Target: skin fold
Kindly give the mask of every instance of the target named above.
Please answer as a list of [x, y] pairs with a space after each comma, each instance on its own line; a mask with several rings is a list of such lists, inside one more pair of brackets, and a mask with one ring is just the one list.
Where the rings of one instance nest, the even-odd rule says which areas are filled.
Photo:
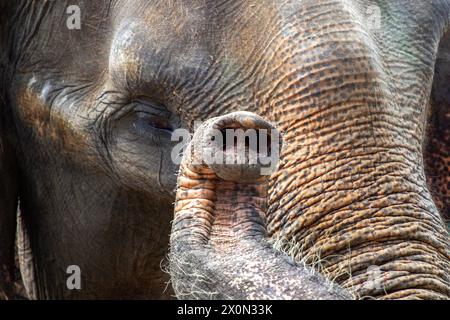
[[[237, 298], [336, 299], [359, 298], [396, 299], [448, 299], [450, 295], [450, 244], [446, 224], [449, 218], [449, 126], [450, 39], [448, 35], [450, 8], [449, 1], [317, 0], [257, 0], [87, 1], [7, 0], [0, 4], [0, 291], [4, 297], [11, 297], [17, 205], [20, 209], [19, 253], [24, 281], [30, 299], [174, 298]], [[198, 137], [219, 120], [234, 128], [276, 128], [283, 136], [283, 147], [277, 169], [268, 177], [249, 176], [249, 167], [228, 168], [194, 164], [195, 153], [185, 152], [180, 167], [173, 162], [170, 155], [177, 142], [170, 139], [174, 129], [188, 129]], [[81, 268], [82, 290], [68, 290], [66, 269], [73, 264]], [[66, 26], [68, 5], [80, 6], [81, 30], [71, 30]], [[381, 17], [379, 25], [371, 25], [366, 15], [378, 7]], [[205, 122], [196, 131], [195, 121]]]

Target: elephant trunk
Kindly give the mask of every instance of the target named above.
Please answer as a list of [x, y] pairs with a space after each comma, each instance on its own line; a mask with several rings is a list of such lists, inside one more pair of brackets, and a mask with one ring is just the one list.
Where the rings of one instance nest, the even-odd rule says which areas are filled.
[[[332, 299], [351, 298], [350, 293], [331, 283], [339, 283], [361, 298], [446, 298], [450, 297], [448, 235], [429, 193], [414, 150], [406, 150], [399, 146], [391, 146], [385, 140], [383, 146], [362, 144], [346, 151], [333, 150], [321, 155], [309, 150], [309, 158], [303, 154], [302, 144], [295, 140], [303, 134], [293, 131], [294, 123], [285, 128], [285, 145], [278, 170], [269, 179], [258, 174], [262, 168], [257, 164], [249, 164], [249, 156], [244, 164], [204, 163], [205, 153], [220, 149], [222, 142], [203, 138], [214, 136], [213, 131], [223, 134], [225, 128], [273, 129], [272, 125], [254, 114], [239, 112], [209, 120], [197, 130], [183, 157], [179, 176], [171, 245], [170, 264], [174, 288], [178, 297], [195, 298]], [[320, 275], [307, 265], [313, 265]], [[333, 281], [324, 280], [323, 274]], [[319, 144], [323, 142], [318, 138], [315, 142]], [[361, 129], [362, 136], [368, 132]], [[367, 137], [366, 143], [373, 141]]]
[[249, 150], [244, 150], [248, 145], [236, 145], [225, 149], [225, 157], [240, 151], [246, 151], [244, 162], [228, 164], [217, 161], [207, 162], [205, 152], [217, 156], [217, 151], [223, 151], [220, 135], [227, 129], [248, 129], [274, 131], [273, 127], [261, 118], [251, 113], [239, 112], [209, 120], [198, 129], [184, 154], [179, 174], [175, 207], [175, 217], [171, 236], [170, 269], [174, 288], [178, 298], [293, 299], [350, 299], [351, 295], [302, 264], [296, 263], [285, 254], [274, 250], [267, 240], [265, 219], [267, 194], [267, 178], [260, 175], [261, 165], [250, 161]]
[[[295, 39], [287, 33], [277, 45], [285, 50], [270, 49], [272, 61], [284, 61], [278, 68], [263, 74], [269, 80], [257, 95], [260, 116], [277, 122], [277, 127], [283, 134], [284, 147], [278, 169], [269, 180], [267, 221], [268, 235], [274, 245], [280, 247], [296, 260], [306, 261], [331, 279], [355, 292], [357, 297], [396, 299], [428, 298], [450, 298], [450, 247], [448, 233], [427, 187], [423, 161], [423, 147], [425, 143], [427, 108], [434, 70], [431, 62], [406, 61], [410, 56], [399, 56], [389, 60], [379, 52], [380, 44], [365, 25], [361, 14], [342, 3], [329, 4], [334, 8], [323, 14], [315, 15], [316, 6], [307, 7], [297, 19], [306, 18], [307, 31], [301, 23], [292, 23], [290, 30]], [[390, 72], [406, 62], [421, 72], [404, 72], [396, 83]]]
[[340, 113], [344, 105], [337, 104], [336, 109], [323, 110], [324, 116], [313, 125], [297, 115], [284, 116], [285, 122], [279, 125], [284, 133], [285, 146], [278, 169], [270, 181], [267, 219], [269, 237], [296, 260], [305, 260], [345, 287], [351, 289], [359, 298], [410, 299], [416, 298], [437, 299], [449, 299], [450, 292], [449, 238], [442, 219], [434, 203], [427, 187], [424, 173], [420, 138], [416, 134], [417, 123], [403, 119], [393, 111], [382, 113], [383, 105], [362, 105], [344, 106], [351, 109], [356, 119], [350, 120], [347, 113]]

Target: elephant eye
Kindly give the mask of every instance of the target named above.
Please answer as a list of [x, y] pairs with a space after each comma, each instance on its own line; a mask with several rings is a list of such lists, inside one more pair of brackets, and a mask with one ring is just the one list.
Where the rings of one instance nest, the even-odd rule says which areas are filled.
[[145, 111], [136, 111], [135, 116], [136, 119], [133, 123], [134, 128], [138, 130], [143, 129], [145, 130], [147, 126], [151, 127], [151, 128], [169, 131], [174, 130], [170, 122], [170, 113], [161, 112], [158, 110], [147, 110]]
[[133, 103], [132, 112], [130, 116], [131, 118], [130, 120], [131, 130], [141, 134], [145, 134], [149, 130], [161, 130], [165, 131], [172, 132], [174, 128], [171, 123], [171, 113], [164, 106], [157, 104], [139, 101]]
[[167, 108], [160, 104], [144, 102], [142, 101], [135, 101], [126, 107], [127, 111], [121, 118], [122, 118], [119, 122], [127, 127], [130, 133], [141, 136], [144, 135], [155, 135], [171, 133], [174, 129], [172, 122], [172, 116], [171, 112], [167, 110]]

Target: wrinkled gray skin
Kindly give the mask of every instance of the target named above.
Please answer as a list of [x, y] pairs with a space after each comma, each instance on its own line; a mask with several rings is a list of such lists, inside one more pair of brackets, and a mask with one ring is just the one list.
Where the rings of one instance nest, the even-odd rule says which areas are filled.
[[[355, 285], [358, 295], [393, 298], [449, 298], [449, 243], [444, 224], [425, 181], [422, 155], [430, 96], [437, 55], [447, 64], [446, 53], [438, 51], [449, 22], [450, 8], [448, 1], [274, 0], [67, 1], [2, 0], [0, 4], [0, 88], [1, 92], [0, 163], [0, 288], [10, 296], [8, 276], [14, 261], [15, 214], [19, 197], [26, 246], [22, 250], [22, 271], [30, 298], [167, 298], [173, 295], [168, 275], [159, 266], [168, 251], [178, 168], [171, 160], [171, 132], [178, 128], [192, 128], [194, 120], [205, 120], [236, 111], [250, 111], [273, 123], [283, 132], [286, 144], [279, 169], [268, 181], [267, 204], [259, 209], [268, 218], [260, 221], [262, 229], [244, 239], [241, 257], [257, 253], [253, 261], [263, 263], [255, 268], [236, 258], [237, 250], [227, 251], [211, 244], [212, 238], [194, 248], [174, 230], [172, 255], [180, 254], [174, 279], [179, 297], [272, 298], [349, 298], [349, 294], [336, 287], [331, 293], [326, 282], [272, 247], [275, 238], [291, 244], [285, 249], [298, 261], [305, 252], [318, 253], [331, 260], [327, 270], [346, 288]], [[68, 290], [66, 268], [76, 264], [82, 269], [82, 290]], [[81, 30], [68, 30], [66, 7], [77, 3], [81, 9]], [[385, 289], [367, 287], [369, 265], [381, 265]], [[381, 7], [381, 29], [371, 30], [364, 15], [373, 3]], [[191, 276], [179, 276], [179, 272], [204, 276], [214, 280], [189, 293]], [[252, 201], [256, 189], [237, 186]], [[352, 276], [339, 274], [338, 269], [353, 270]], [[449, 79], [445, 73], [439, 79]]]

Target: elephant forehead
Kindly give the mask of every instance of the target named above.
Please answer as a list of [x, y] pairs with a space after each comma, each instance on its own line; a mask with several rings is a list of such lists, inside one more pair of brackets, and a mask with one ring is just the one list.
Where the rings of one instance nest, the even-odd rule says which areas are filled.
[[292, 17], [301, 14], [307, 4], [299, 1], [288, 1], [281, 4], [275, 1], [180, 1], [176, 0], [168, 2], [147, 2], [136, 5], [130, 10], [131, 3], [118, 3], [116, 7], [118, 13], [112, 25], [113, 33], [109, 55], [109, 72], [120, 81], [128, 83], [160, 80], [165, 78], [169, 80], [193, 80], [194, 76], [201, 76], [214, 71], [222, 73], [224, 79], [231, 80], [226, 76], [230, 71], [236, 81], [240, 80], [233, 71], [243, 71], [246, 67], [251, 68], [259, 58], [264, 64], [273, 56], [263, 57], [264, 52], [271, 53], [266, 47], [279, 45], [278, 39], [285, 39], [284, 46], [299, 36], [290, 34]]
[[109, 72], [113, 80], [122, 86], [126, 83], [128, 85], [133, 84], [158, 82], [162, 79], [173, 82], [207, 67], [208, 63], [206, 46], [200, 37], [192, 29], [197, 28], [194, 22], [190, 23], [193, 34], [181, 33], [172, 25], [164, 25], [158, 24], [150, 25], [142, 21], [131, 21], [125, 20], [117, 30], [114, 35], [108, 59]]

